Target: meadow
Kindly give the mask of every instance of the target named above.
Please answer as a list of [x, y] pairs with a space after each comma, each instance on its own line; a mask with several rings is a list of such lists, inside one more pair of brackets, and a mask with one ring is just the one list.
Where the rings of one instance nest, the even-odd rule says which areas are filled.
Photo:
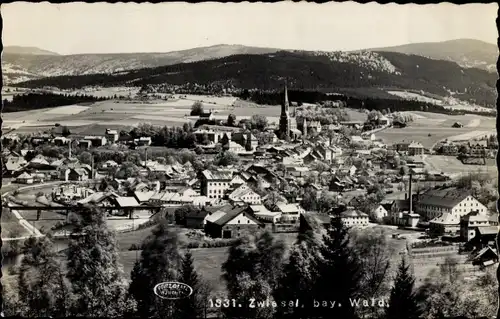
[[190, 122], [194, 124], [196, 118], [190, 117], [191, 105], [197, 101], [201, 101], [205, 109], [213, 112], [216, 119], [226, 120], [229, 114], [235, 114], [238, 119], [250, 118], [254, 114], [267, 116], [270, 123], [279, 121], [280, 106], [261, 106], [231, 97], [220, 97], [185, 95], [177, 97], [164, 101], [147, 102], [105, 101], [96, 103], [91, 106], [74, 105], [28, 111], [9, 113], [4, 113], [4, 127], [14, 129], [20, 133], [30, 133], [47, 131], [57, 123], [68, 127], [73, 134], [84, 135], [103, 133], [106, 128], [115, 129], [129, 129], [141, 123], [148, 123], [159, 126], [181, 126], [185, 123]]
[[[437, 143], [446, 139], [455, 141], [460, 140], [467, 140], [491, 134], [496, 134], [496, 119], [492, 117], [486, 117], [474, 115], [457, 115], [455, 116], [435, 113], [421, 112], [411, 112], [415, 119], [406, 128], [390, 128], [377, 133], [376, 136], [389, 144], [405, 141], [411, 141], [420, 142], [425, 148], [431, 148]], [[457, 128], [451, 126], [456, 122], [462, 123], [465, 127]]]

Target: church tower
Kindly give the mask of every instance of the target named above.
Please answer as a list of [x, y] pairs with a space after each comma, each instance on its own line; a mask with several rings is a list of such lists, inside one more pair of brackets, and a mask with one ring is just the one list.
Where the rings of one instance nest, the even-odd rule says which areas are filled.
[[284, 92], [284, 99], [281, 106], [281, 112], [279, 124], [279, 132], [283, 135], [287, 136], [288, 138], [290, 135], [290, 124], [289, 103], [288, 98], [287, 85], [285, 81]]

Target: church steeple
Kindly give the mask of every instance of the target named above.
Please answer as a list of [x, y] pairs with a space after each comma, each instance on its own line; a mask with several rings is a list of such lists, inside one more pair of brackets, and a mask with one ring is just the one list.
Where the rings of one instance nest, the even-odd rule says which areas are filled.
[[287, 82], [285, 79], [284, 94], [284, 105], [287, 109], [287, 111], [289, 106], [288, 95], [287, 86]]

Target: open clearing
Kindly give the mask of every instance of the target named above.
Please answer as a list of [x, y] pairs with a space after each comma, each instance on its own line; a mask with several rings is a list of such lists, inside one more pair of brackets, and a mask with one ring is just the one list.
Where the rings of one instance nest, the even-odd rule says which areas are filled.
[[[89, 107], [85, 106], [74, 105], [30, 111], [17, 112], [4, 114], [4, 126], [17, 130], [22, 133], [42, 132], [52, 127], [57, 123], [70, 127], [72, 132], [78, 134], [95, 134], [104, 133], [105, 128], [124, 129], [136, 126], [142, 122], [160, 126], [180, 126], [189, 121], [193, 123], [197, 120], [188, 117], [193, 103], [198, 100], [204, 105], [205, 110], [213, 110], [217, 119], [226, 120], [229, 114], [235, 114], [238, 119], [249, 118], [255, 114], [267, 116], [270, 122], [277, 122], [280, 112], [280, 106], [258, 106], [252, 103], [240, 101], [233, 97], [218, 97], [189, 95], [184, 98], [176, 98], [168, 101], [144, 102], [133, 103], [122, 101], [108, 101], [98, 102]], [[102, 132], [95, 130], [97, 124], [102, 128]], [[110, 90], [110, 94], [118, 91]], [[90, 130], [91, 125], [94, 129]]]
[[[436, 143], [445, 139], [452, 140], [467, 140], [484, 135], [496, 134], [496, 119], [491, 117], [486, 117], [474, 115], [464, 115], [452, 116], [444, 114], [421, 112], [406, 112], [414, 115], [415, 120], [404, 128], [390, 128], [375, 134], [376, 136], [381, 138], [387, 143], [391, 144], [400, 142], [411, 139], [416, 142], [420, 142], [425, 147], [430, 148]], [[456, 121], [467, 125], [461, 128], [453, 128], [452, 126]]]
[[387, 91], [389, 94], [400, 97], [404, 99], [413, 100], [429, 103], [437, 105], [441, 105], [443, 102], [440, 100], [435, 99], [425, 96], [411, 92], [403, 91]]
[[455, 157], [450, 156], [434, 155], [427, 155], [424, 160], [430, 170], [431, 170], [453, 174], [459, 173], [480, 172], [486, 172], [489, 174], [496, 176], [498, 171], [494, 161], [487, 161], [487, 165], [465, 165], [459, 160]]

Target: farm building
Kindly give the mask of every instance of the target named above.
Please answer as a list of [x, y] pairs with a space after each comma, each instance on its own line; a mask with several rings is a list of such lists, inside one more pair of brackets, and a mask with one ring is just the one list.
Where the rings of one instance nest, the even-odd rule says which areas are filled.
[[16, 182], [18, 183], [25, 184], [33, 184], [34, 182], [34, 177], [30, 174], [26, 172], [24, 172], [16, 178]]
[[251, 212], [261, 221], [275, 224], [279, 221], [283, 213], [279, 212], [272, 212], [267, 209], [264, 205], [250, 205]]
[[470, 241], [474, 237], [476, 233], [476, 229], [482, 227], [486, 227], [493, 226], [497, 221], [497, 215], [491, 216], [482, 215], [475, 212], [471, 212], [461, 218], [460, 223], [460, 233], [462, 241]]
[[211, 218], [207, 219], [205, 227], [205, 233], [209, 236], [215, 238], [235, 238], [247, 233], [253, 233], [264, 227], [264, 224], [257, 219], [251, 212], [248, 206], [233, 206], [228, 212], [222, 212], [221, 216], [216, 215]]
[[498, 226], [490, 226], [488, 227], [484, 227], [476, 228], [474, 237], [468, 242], [467, 242], [466, 246], [468, 249], [479, 250], [489, 246], [496, 248], [496, 239], [498, 232]]
[[72, 168], [74, 169], [70, 169], [67, 175], [67, 180], [72, 181], [83, 181], [88, 180], [89, 176], [89, 175], [88, 171], [83, 168]]

